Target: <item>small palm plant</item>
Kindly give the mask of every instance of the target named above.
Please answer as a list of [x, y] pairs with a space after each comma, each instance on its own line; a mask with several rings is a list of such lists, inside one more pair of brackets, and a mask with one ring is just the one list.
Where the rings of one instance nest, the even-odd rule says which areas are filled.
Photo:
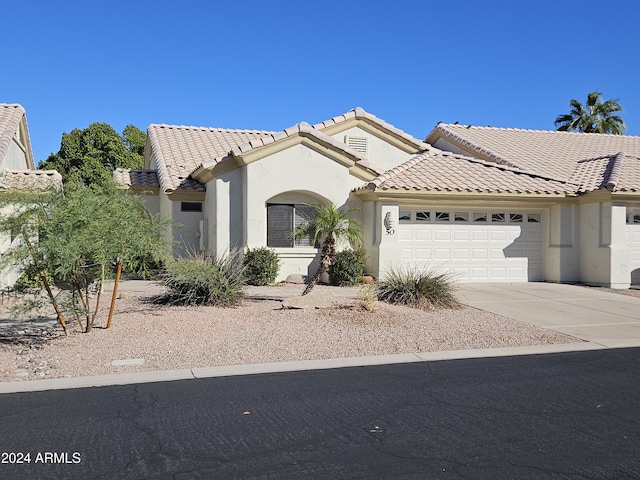
[[319, 267], [301, 295], [308, 294], [335, 260], [336, 250], [336, 244], [340, 241], [346, 241], [354, 248], [362, 246], [362, 224], [348, 215], [355, 209], [341, 209], [333, 204], [313, 204], [313, 215], [293, 231], [293, 236], [297, 239], [310, 236], [314, 245], [319, 241], [322, 245]]

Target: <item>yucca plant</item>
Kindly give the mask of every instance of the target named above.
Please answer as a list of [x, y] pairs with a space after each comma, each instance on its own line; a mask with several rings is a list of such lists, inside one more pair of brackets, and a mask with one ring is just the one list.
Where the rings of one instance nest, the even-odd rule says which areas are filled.
[[382, 277], [378, 284], [377, 299], [390, 303], [430, 310], [440, 308], [455, 308], [460, 305], [455, 296], [455, 280], [452, 274], [444, 272], [439, 272], [431, 269], [407, 266], [397, 266], [389, 269]]

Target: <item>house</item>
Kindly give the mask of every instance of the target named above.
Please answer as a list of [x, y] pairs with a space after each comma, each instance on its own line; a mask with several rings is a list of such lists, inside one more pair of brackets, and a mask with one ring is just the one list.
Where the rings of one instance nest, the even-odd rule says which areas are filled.
[[365, 228], [365, 247], [368, 253], [367, 272], [379, 276], [394, 265], [411, 264], [450, 271], [462, 281], [538, 281], [577, 282], [623, 288], [640, 281], [640, 137], [476, 127], [439, 124], [422, 142], [360, 108], [312, 126], [304, 122], [280, 132], [159, 125], [149, 126], [144, 171], [117, 170], [114, 178], [133, 191], [146, 192], [149, 211], [163, 213], [185, 226], [167, 233], [176, 243], [174, 255], [200, 250], [221, 253], [234, 248], [269, 246], [281, 256], [280, 281], [293, 273], [307, 275], [316, 270], [318, 252], [308, 240], [293, 241], [289, 232], [309, 215], [307, 203], [326, 202], [356, 208]]
[[147, 193], [147, 205], [151, 213], [159, 212], [181, 224], [183, 228], [174, 228], [169, 237], [175, 242], [174, 254], [181, 257], [191, 251], [206, 250], [218, 254], [237, 248], [268, 246], [277, 252], [282, 261], [278, 281], [292, 274], [310, 275], [315, 271], [318, 251], [308, 240], [294, 241], [290, 235], [293, 228], [309, 217], [308, 203], [331, 202], [339, 206], [363, 207], [353, 190], [385, 171], [403, 163], [418, 153], [430, 149], [428, 145], [357, 107], [344, 114], [312, 126], [303, 122], [280, 132], [160, 125], [149, 125], [143, 171], [118, 170], [113, 174], [117, 182], [135, 191]]
[[[30, 140], [25, 109], [19, 104], [0, 104], [0, 191], [44, 189], [54, 186], [61, 186], [62, 179], [59, 173], [55, 171], [36, 170]], [[17, 269], [0, 270], [0, 288], [4, 288], [14, 284], [20, 273]], [[0, 235], [0, 255], [6, 251], [16, 239], [17, 235], [14, 233], [10, 234]]]

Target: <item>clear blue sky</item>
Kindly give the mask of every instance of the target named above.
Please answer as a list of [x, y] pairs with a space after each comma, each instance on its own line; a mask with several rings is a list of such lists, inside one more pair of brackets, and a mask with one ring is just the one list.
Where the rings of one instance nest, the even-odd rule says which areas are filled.
[[280, 130], [302, 121], [316, 123], [359, 106], [416, 137], [424, 138], [438, 122], [553, 130], [555, 116], [568, 112], [571, 97], [584, 102], [589, 91], [602, 90], [605, 99], [619, 99], [629, 135], [640, 135], [640, 1], [553, 0], [525, 1], [345, 0], [184, 1], [148, 0], [70, 1], [2, 0], [2, 65], [0, 77], [0, 103], [21, 103], [26, 109], [36, 162], [59, 150], [61, 134], [99, 121], [111, 124], [119, 133], [128, 123], [144, 129], [151, 123]]

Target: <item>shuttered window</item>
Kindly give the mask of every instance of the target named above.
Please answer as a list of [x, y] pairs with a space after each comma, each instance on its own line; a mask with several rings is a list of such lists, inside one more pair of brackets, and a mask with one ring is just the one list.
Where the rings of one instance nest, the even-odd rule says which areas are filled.
[[288, 248], [296, 246], [311, 246], [311, 238], [307, 237], [295, 240], [295, 245], [292, 236], [292, 231], [306, 220], [310, 218], [313, 213], [313, 207], [302, 204], [267, 204], [267, 246], [274, 248]]

